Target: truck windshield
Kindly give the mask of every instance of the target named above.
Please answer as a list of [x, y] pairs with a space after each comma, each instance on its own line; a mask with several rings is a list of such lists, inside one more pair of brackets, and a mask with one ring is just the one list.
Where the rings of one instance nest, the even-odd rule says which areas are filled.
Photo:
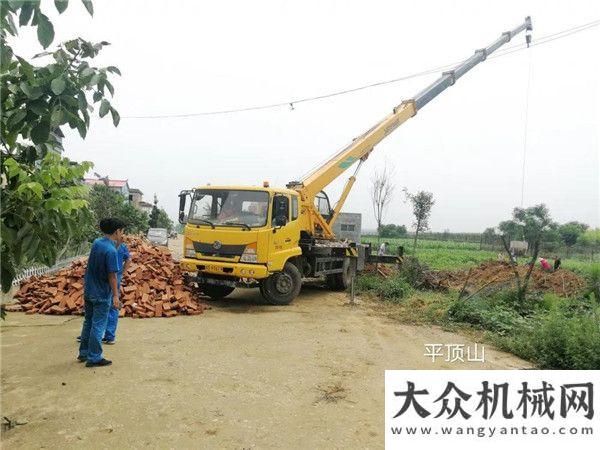
[[209, 222], [215, 225], [237, 227], [261, 227], [266, 225], [269, 200], [269, 193], [264, 191], [231, 190], [205, 189], [195, 191], [188, 219], [192, 223], [205, 224]]

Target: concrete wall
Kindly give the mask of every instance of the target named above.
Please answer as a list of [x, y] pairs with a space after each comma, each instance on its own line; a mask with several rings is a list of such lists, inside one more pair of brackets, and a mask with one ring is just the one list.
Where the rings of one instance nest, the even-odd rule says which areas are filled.
[[342, 213], [341, 212], [333, 226], [333, 231], [338, 239], [346, 239], [353, 242], [360, 242], [362, 217], [360, 213]]

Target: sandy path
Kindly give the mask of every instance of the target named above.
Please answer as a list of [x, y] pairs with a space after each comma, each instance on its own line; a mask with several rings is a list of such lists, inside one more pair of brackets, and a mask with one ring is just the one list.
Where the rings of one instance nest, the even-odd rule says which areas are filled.
[[452, 364], [438, 360], [435, 364], [423, 356], [425, 343], [470, 343], [467, 338], [429, 327], [405, 326], [368, 313], [366, 308], [345, 306], [346, 296], [309, 285], [292, 305], [285, 307], [260, 306], [256, 291], [238, 290], [227, 300], [201, 316], [152, 319], [121, 319], [116, 346], [106, 347], [106, 356], [115, 362], [110, 368], [88, 369], [75, 361], [77, 347], [74, 337], [80, 332], [81, 317], [32, 316], [12, 312], [1, 328], [2, 415], [27, 423], [2, 434], [2, 448], [62, 448], [69, 447], [120, 448], [148, 446], [156, 448], [379, 448], [383, 446], [383, 382], [385, 369], [418, 368], [479, 368], [498, 369], [527, 367], [519, 358], [486, 348], [486, 363]]
[[[465, 368], [464, 364], [432, 363], [422, 355], [425, 342], [468, 343], [467, 339], [432, 328], [404, 326], [367, 314], [363, 309], [344, 306], [345, 296], [313, 288], [305, 290], [291, 307], [256, 306], [248, 290], [233, 296], [241, 300], [227, 302], [201, 316], [166, 319], [121, 320], [117, 345], [106, 349], [106, 356], [115, 360], [112, 367], [90, 370], [75, 362], [76, 346], [74, 338], [80, 330], [81, 318], [36, 316], [13, 313], [2, 327], [2, 414], [28, 423], [4, 433], [2, 438], [3, 448], [61, 447], [80, 444], [87, 446], [120, 448], [141, 446], [186, 448], [199, 445], [217, 448], [280, 447], [295, 448], [338, 447], [365, 448], [382, 446], [383, 376], [385, 369], [414, 368]], [[485, 368], [519, 368], [527, 365], [516, 358], [487, 348]], [[340, 391], [327, 399], [323, 391]]]

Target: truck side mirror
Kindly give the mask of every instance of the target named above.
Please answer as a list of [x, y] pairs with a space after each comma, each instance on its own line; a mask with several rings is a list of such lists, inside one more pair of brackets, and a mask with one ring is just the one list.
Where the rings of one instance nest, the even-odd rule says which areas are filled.
[[275, 226], [280, 227], [285, 226], [287, 223], [287, 218], [283, 215], [278, 215], [280, 216], [276, 216], [274, 223]]
[[185, 210], [186, 200], [188, 193], [186, 192], [181, 192], [179, 195], [179, 214], [178, 218], [180, 223], [183, 224], [185, 223]]

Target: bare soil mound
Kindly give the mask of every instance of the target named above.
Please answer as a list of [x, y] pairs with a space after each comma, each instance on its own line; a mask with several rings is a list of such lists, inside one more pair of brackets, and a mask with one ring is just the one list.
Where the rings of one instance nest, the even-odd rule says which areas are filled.
[[[469, 270], [453, 271], [440, 271], [436, 272], [438, 276], [446, 280], [451, 289], [461, 289], [469, 277], [467, 287], [478, 289], [488, 285], [494, 285], [514, 282], [514, 272], [512, 267], [508, 262], [492, 261], [487, 261], [471, 269], [470, 277]], [[571, 271], [564, 269], [560, 269], [554, 272], [545, 271], [536, 266], [533, 270], [530, 282], [530, 290], [544, 292], [552, 292], [562, 296], [571, 296], [582, 290], [585, 285], [585, 280]], [[528, 270], [528, 266], [517, 266], [518, 274], [523, 278]]]

